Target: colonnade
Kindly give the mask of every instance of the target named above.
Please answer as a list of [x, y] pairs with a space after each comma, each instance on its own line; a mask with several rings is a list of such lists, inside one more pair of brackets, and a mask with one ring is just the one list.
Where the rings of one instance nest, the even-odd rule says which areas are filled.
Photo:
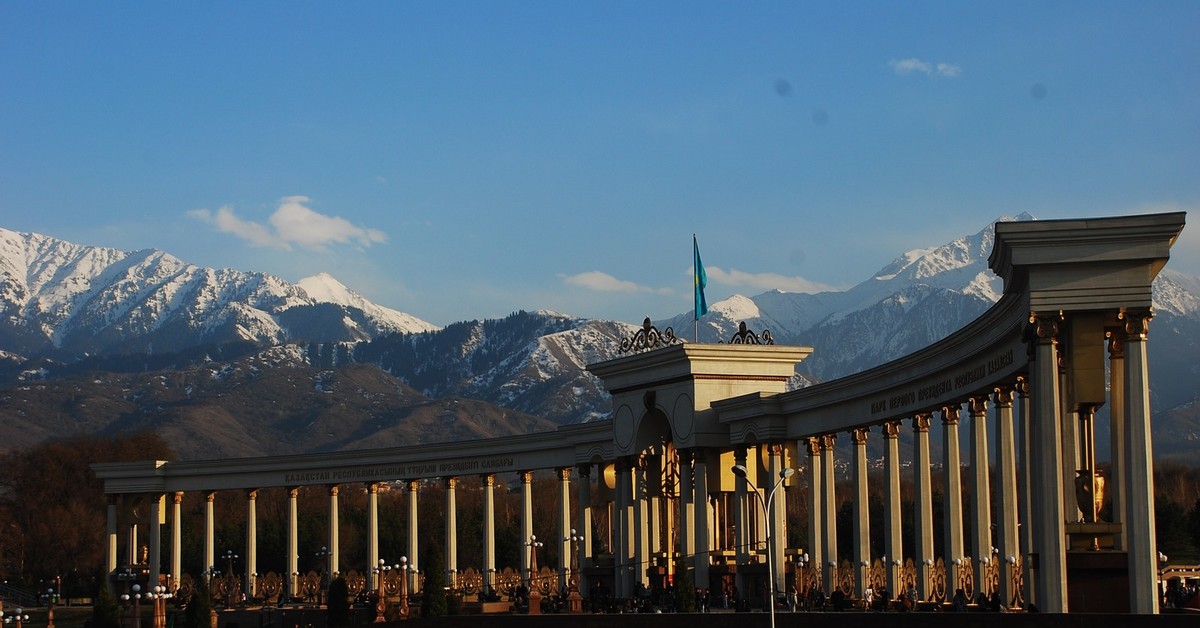
[[[298, 573], [297, 496], [301, 487], [323, 486], [329, 497], [328, 573], [339, 573], [338, 495], [345, 485], [367, 486], [367, 568], [379, 559], [379, 530], [377, 490], [381, 483], [404, 479], [409, 505], [407, 544], [411, 567], [419, 567], [419, 491], [425, 482], [440, 481], [446, 494], [445, 565], [451, 579], [459, 569], [456, 492], [459, 477], [480, 475], [484, 489], [483, 570], [489, 580], [496, 574], [494, 489], [499, 478], [511, 478], [521, 489], [521, 540], [533, 537], [533, 471], [552, 470], [558, 481], [558, 536], [561, 586], [569, 573], [571, 528], [590, 533], [603, 516], [610, 523], [582, 545], [581, 570], [612, 585], [612, 595], [629, 598], [638, 586], [668, 580], [682, 564], [698, 587], [736, 585], [743, 594], [788, 590], [787, 571], [813, 572], [827, 593], [839, 587], [856, 597], [877, 580], [893, 595], [912, 587], [921, 600], [936, 599], [957, 588], [996, 592], [1004, 603], [1032, 602], [1045, 612], [1064, 612], [1090, 584], [1098, 556], [1127, 576], [1130, 593], [1126, 611], [1157, 612], [1147, 341], [1151, 316], [1151, 284], [1183, 226], [1183, 213], [1094, 219], [997, 224], [990, 266], [1004, 282], [1004, 295], [987, 313], [950, 336], [909, 356], [839, 380], [788, 391], [788, 382], [812, 348], [746, 344], [742, 332], [728, 345], [683, 344], [646, 323], [641, 334], [667, 343], [626, 342], [646, 350], [588, 366], [612, 395], [613, 418], [545, 433], [458, 443], [233, 461], [112, 463], [94, 466], [108, 493], [108, 567], [115, 574], [123, 525], [128, 563], [136, 563], [140, 527], [148, 527], [149, 578], [157, 579], [162, 559], [160, 530], [168, 497], [171, 504], [170, 576], [179, 581], [180, 497], [191, 490], [205, 493], [204, 565], [214, 567], [213, 514], [217, 489], [246, 491], [246, 579], [252, 597], [257, 555], [256, 502], [259, 488], [280, 486], [288, 488], [287, 566], [291, 593]], [[883, 460], [883, 548], [871, 547], [870, 472], [874, 460]], [[913, 541], [908, 548], [902, 534], [902, 458], [911, 459]], [[1108, 477], [1102, 473], [1093, 435], [1096, 412], [1107, 410], [1111, 426]], [[935, 548], [933, 468], [942, 469], [943, 537]], [[793, 484], [804, 475], [809, 489], [802, 497], [794, 487], [774, 492], [768, 509], [755, 502], [778, 482]], [[809, 547], [787, 548], [787, 527], [806, 526]], [[807, 498], [807, 521], [788, 520], [786, 501]], [[838, 495], [839, 459], [849, 461], [851, 495]], [[837, 528], [838, 506], [848, 496], [853, 510], [850, 529]], [[1100, 494], [1111, 503], [1111, 522], [1099, 520]], [[768, 559], [776, 580], [763, 592], [761, 578]], [[852, 535], [850, 557], [839, 553], [838, 535]], [[611, 567], [590, 552], [600, 546], [611, 552]], [[941, 431], [940, 457], [935, 463], [931, 432]], [[530, 552], [522, 552], [520, 573], [530, 572]], [[787, 466], [802, 471], [783, 481]], [[963, 501], [963, 467], [970, 501]]]

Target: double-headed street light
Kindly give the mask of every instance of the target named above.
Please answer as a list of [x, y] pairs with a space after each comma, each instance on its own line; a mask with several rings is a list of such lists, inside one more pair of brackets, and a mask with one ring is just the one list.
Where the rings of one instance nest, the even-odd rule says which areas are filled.
[[753, 490], [763, 508], [764, 518], [768, 519], [766, 529], [769, 587], [768, 604], [771, 628], [775, 628], [775, 587], [773, 545], [772, 541], [774, 524], [770, 519], [771, 506], [777, 490], [785, 481], [796, 472], [792, 467], [784, 467], [779, 473], [779, 477], [770, 489], [765, 500], [759, 487], [750, 480], [747, 468], [743, 464], [733, 465], [731, 470], [738, 477], [746, 481]]

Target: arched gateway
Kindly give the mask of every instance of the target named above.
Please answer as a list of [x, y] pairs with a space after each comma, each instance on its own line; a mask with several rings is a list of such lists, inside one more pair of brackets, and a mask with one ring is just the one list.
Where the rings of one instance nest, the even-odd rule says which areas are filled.
[[[699, 587], [736, 585], [743, 595], [765, 598], [767, 561], [772, 560], [776, 591], [815, 585], [859, 597], [868, 583], [925, 600], [944, 600], [947, 588], [996, 593], [1006, 604], [1034, 601], [1042, 611], [1095, 610], [1158, 611], [1146, 344], [1151, 316], [1151, 285], [1184, 225], [1184, 213], [1092, 219], [998, 223], [990, 266], [1004, 281], [1004, 296], [968, 327], [912, 355], [852, 376], [789, 392], [786, 382], [811, 349], [757, 344], [712, 345], [676, 342], [590, 366], [613, 396], [612, 420], [560, 428], [550, 433], [403, 448], [217, 461], [96, 464], [108, 497], [108, 571], [114, 578], [141, 563], [150, 582], [180, 582], [180, 497], [190, 490], [208, 495], [204, 565], [215, 566], [212, 517], [215, 490], [246, 490], [246, 589], [256, 596], [255, 491], [267, 487], [289, 488], [286, 593], [298, 592], [296, 491], [302, 486], [324, 486], [329, 496], [328, 573], [354, 567], [340, 564], [336, 521], [338, 486], [367, 484], [368, 566], [378, 559], [379, 529], [374, 487], [383, 482], [407, 481], [411, 512], [417, 512], [420, 480], [442, 478], [451, 497], [456, 477], [482, 475], [485, 510], [483, 573], [490, 579], [496, 575], [494, 528], [490, 524], [491, 489], [499, 477], [523, 484], [524, 537], [532, 536], [530, 471], [553, 468], [560, 479], [558, 556], [571, 557], [571, 512], [579, 529], [590, 529], [593, 509], [607, 508], [612, 522], [612, 565], [593, 559], [590, 543], [581, 548], [579, 571], [610, 584], [622, 598], [685, 564]], [[942, 468], [969, 467], [971, 547], [964, 544], [960, 474], [945, 474], [945, 540], [934, 548], [929, 428], [935, 420], [943, 426]], [[882, 438], [886, 473], [884, 553], [870, 555], [866, 447], [868, 438]], [[853, 556], [840, 555], [836, 538], [835, 451], [852, 461], [854, 496]], [[760, 486], [764, 499], [789, 466], [808, 476], [809, 521], [788, 521], [782, 504], [789, 491], [776, 491], [768, 515], [753, 493]], [[911, 430], [916, 532], [912, 548], [902, 545], [899, 436]], [[1108, 478], [1097, 473], [1091, 419], [1103, 404], [1109, 408], [1113, 432]], [[810, 548], [787, 548], [786, 527], [807, 526]], [[454, 516], [447, 516], [447, 571], [456, 574]], [[1099, 521], [1096, 495], [1105, 491], [1112, 501], [1112, 521]], [[170, 521], [172, 544], [164, 561], [160, 527]], [[411, 565], [420, 565], [414, 525], [408, 532]], [[959, 448], [959, 424], [971, 430], [965, 462]], [[1128, 601], [1086, 591], [1127, 590]], [[593, 483], [599, 484], [600, 503], [592, 503]], [[565, 584], [572, 566], [557, 566]], [[149, 548], [144, 562], [136, 555], [143, 544]]]

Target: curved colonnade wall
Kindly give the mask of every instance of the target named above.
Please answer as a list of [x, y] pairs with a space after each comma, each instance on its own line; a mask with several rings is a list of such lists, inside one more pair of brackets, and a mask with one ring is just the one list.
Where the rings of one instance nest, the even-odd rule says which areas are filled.
[[[140, 543], [148, 547], [147, 574], [154, 582], [180, 580], [179, 504], [185, 491], [207, 495], [204, 565], [214, 566], [212, 523], [215, 491], [234, 489], [247, 491], [246, 587], [254, 597], [256, 490], [272, 486], [290, 489], [286, 593], [295, 594], [297, 568], [296, 493], [301, 486], [325, 486], [329, 495], [328, 573], [339, 572], [337, 513], [340, 485], [367, 485], [367, 570], [378, 560], [378, 483], [404, 481], [414, 514], [422, 481], [441, 479], [447, 492], [445, 559], [451, 577], [457, 571], [454, 490], [457, 477], [476, 475], [484, 478], [483, 572], [488, 579], [497, 571], [491, 494], [497, 478], [515, 478], [522, 486], [521, 539], [533, 536], [531, 472], [551, 468], [559, 479], [558, 556], [572, 557], [571, 529], [591, 530], [593, 509], [606, 509], [612, 530], [599, 530], [612, 550], [611, 562], [592, 555], [593, 543], [579, 544], [580, 586], [602, 585], [619, 597], [630, 597], [638, 585], [660, 584], [683, 564], [698, 585], [765, 599], [766, 591], [815, 588], [861, 596], [867, 587], [939, 601], [956, 589], [995, 595], [1006, 604], [1035, 603], [1042, 611], [1099, 610], [1158, 612], [1146, 345], [1152, 312], [1150, 287], [1184, 225], [1184, 213], [998, 224], [990, 265], [1006, 286], [999, 302], [967, 327], [915, 354], [849, 377], [789, 392], [786, 381], [812, 349], [766, 345], [671, 345], [589, 366], [613, 396], [613, 420], [522, 436], [391, 449], [195, 462], [152, 461], [95, 465], [108, 495], [108, 569], [137, 564]], [[867, 441], [873, 437], [883, 441], [884, 548], [870, 546]], [[911, 547], [902, 539], [900, 436], [911, 433], [914, 530]], [[851, 460], [853, 529], [838, 529], [835, 472], [839, 458]], [[964, 470], [971, 497], [963, 513], [963, 473], [942, 473], [944, 539], [934, 547], [932, 466]], [[1096, 410], [1108, 405], [1113, 442], [1106, 478], [1098, 467], [1092, 426]], [[786, 548], [787, 526], [806, 526], [810, 548]], [[806, 498], [808, 521], [787, 520], [788, 498]], [[407, 552], [417, 566], [417, 517], [410, 517]], [[941, 460], [933, 461], [929, 427], [941, 424]], [[1110, 495], [1112, 522], [1098, 518], [1100, 493]], [[837, 534], [850, 532], [853, 556], [839, 555]], [[170, 521], [172, 546], [163, 556], [161, 527]], [[1127, 601], [1095, 593], [1129, 589]], [[806, 474], [808, 491], [785, 489]], [[522, 552], [520, 574], [530, 571], [530, 552]], [[966, 452], [960, 451], [960, 428], [969, 431]], [[565, 586], [572, 565], [560, 565], [559, 577]]]

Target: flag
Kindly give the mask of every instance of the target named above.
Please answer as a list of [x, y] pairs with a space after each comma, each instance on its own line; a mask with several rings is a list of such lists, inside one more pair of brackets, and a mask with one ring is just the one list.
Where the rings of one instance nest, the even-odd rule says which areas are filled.
[[700, 317], [708, 312], [708, 308], [704, 292], [707, 282], [707, 277], [701, 259], [695, 235], [693, 235], [694, 255], [694, 299], [695, 303], [694, 316], [694, 320], [699, 320]]

